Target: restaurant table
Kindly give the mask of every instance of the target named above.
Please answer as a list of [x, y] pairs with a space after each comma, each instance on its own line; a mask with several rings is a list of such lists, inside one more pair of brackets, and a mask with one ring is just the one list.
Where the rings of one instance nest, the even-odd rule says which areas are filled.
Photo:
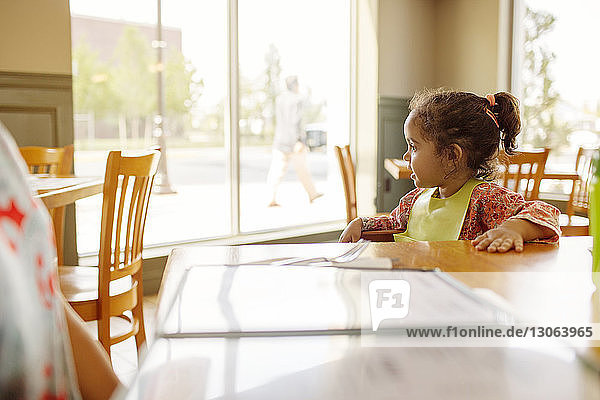
[[[389, 158], [384, 159], [384, 167], [394, 179], [398, 180], [401, 179], [409, 179], [412, 172], [410, 168], [409, 162], [401, 159]], [[568, 180], [572, 181], [580, 178], [576, 171], [545, 171], [542, 177], [542, 180]], [[508, 176], [514, 175], [512, 174]]]
[[30, 175], [29, 180], [30, 187], [38, 194], [34, 196], [40, 199], [48, 209], [52, 209], [73, 203], [77, 200], [97, 194], [102, 193], [103, 183], [103, 179], [96, 177], [58, 176]]
[[34, 196], [42, 201], [51, 214], [54, 228], [55, 242], [57, 245], [57, 261], [59, 265], [64, 264], [62, 243], [63, 244], [65, 212], [64, 206], [71, 204], [80, 199], [102, 193], [103, 187], [103, 179], [96, 177], [60, 176], [41, 174], [32, 174], [28, 176], [28, 183], [34, 193]]
[[[485, 398], [489, 399], [522, 398], [600, 398], [597, 343], [590, 341], [574, 346], [538, 347], [428, 347], [376, 345], [365, 344], [365, 336], [355, 332], [336, 331], [332, 320], [330, 330], [308, 334], [243, 331], [247, 315], [239, 315], [239, 326], [229, 325], [234, 335], [201, 335], [200, 329], [180, 336], [164, 334], [164, 325], [176, 310], [176, 319], [185, 324], [185, 310], [202, 309], [199, 300], [213, 296], [222, 303], [218, 313], [231, 316], [243, 308], [244, 277], [252, 276], [246, 272], [265, 270], [257, 287], [278, 281], [280, 276], [271, 262], [286, 257], [334, 256], [348, 249], [353, 244], [321, 243], [288, 245], [200, 246], [175, 249], [169, 257], [159, 295], [157, 314], [157, 335], [127, 398], [158, 398], [165, 393], [186, 395], [190, 398], [324, 398]], [[496, 254], [478, 251], [467, 241], [391, 243], [373, 243], [361, 254], [361, 258], [388, 257], [392, 259], [394, 269], [376, 273], [413, 273], [434, 270], [473, 291], [483, 303], [518, 315], [520, 321], [550, 326], [598, 324], [599, 302], [591, 277], [591, 237], [563, 237], [558, 244], [526, 243], [523, 253]], [[299, 267], [294, 271], [309, 268], [322, 277], [342, 271], [353, 279], [365, 271], [326, 267]], [[281, 317], [261, 321], [274, 326], [291, 322], [290, 315], [280, 313]], [[319, 305], [308, 291], [305, 300], [307, 309], [318, 313]], [[204, 321], [195, 314], [194, 329], [211, 326], [210, 315]], [[253, 295], [267, 299], [281, 299], [281, 293], [267, 292]], [[190, 271], [197, 272], [196, 282], [184, 279]], [[322, 303], [323, 313], [331, 312], [333, 305]], [[344, 287], [349, 280], [341, 278], [334, 285]], [[310, 320], [299, 312], [298, 321]], [[253, 299], [247, 298], [249, 308], [256, 304]], [[261, 315], [255, 310], [246, 308], [249, 314]], [[290, 296], [298, 297], [290, 285]], [[228, 284], [224, 276], [233, 278]], [[298, 279], [299, 288], [305, 283]], [[340, 313], [351, 314], [348, 309]]]

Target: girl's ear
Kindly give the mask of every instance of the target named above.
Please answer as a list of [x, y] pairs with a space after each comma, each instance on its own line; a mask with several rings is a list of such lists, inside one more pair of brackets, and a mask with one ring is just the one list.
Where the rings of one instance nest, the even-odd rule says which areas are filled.
[[454, 143], [449, 146], [446, 153], [448, 160], [456, 165], [460, 164], [462, 160], [464, 153], [463, 149], [457, 144]]

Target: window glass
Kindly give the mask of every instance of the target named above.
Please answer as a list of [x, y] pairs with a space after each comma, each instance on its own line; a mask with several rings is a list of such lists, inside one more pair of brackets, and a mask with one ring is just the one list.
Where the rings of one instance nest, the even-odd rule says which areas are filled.
[[[162, 122], [164, 134], [163, 149], [167, 161], [157, 177], [147, 219], [144, 244], [151, 245], [225, 235], [230, 233], [229, 183], [225, 177], [224, 120], [224, 104], [226, 97], [226, 60], [227, 14], [225, 1], [193, 2], [174, 0], [162, 1], [162, 43], [157, 41], [157, 1], [103, 1], [71, 0], [72, 19], [75, 137], [75, 172], [80, 175], [103, 175], [108, 150], [145, 150], [161, 142], [157, 138], [157, 122]], [[101, 207], [101, 195], [77, 202], [78, 253], [98, 251]], [[157, 116], [161, 92], [163, 97], [162, 121]], [[159, 46], [162, 52], [162, 63], [158, 63]], [[159, 91], [159, 71], [162, 75], [162, 87]]]
[[241, 141], [240, 225], [243, 232], [273, 229], [345, 218], [343, 190], [333, 146], [349, 142], [350, 24], [349, 2], [343, 0], [319, 1], [239, 0], [240, 117], [239, 125]]
[[[591, 38], [596, 36], [594, 28], [600, 16], [600, 3], [584, 0], [563, 1], [557, 0], [527, 0], [517, 3], [518, 9], [515, 35], [518, 39], [514, 54], [516, 65], [514, 85], [521, 101], [523, 130], [521, 137], [522, 145], [526, 148], [552, 147], [546, 171], [573, 171], [575, 162], [575, 156], [579, 147], [598, 146], [600, 127], [600, 84], [596, 71], [600, 61], [600, 54], [590, 46]], [[570, 192], [570, 182], [543, 182], [542, 191]]]

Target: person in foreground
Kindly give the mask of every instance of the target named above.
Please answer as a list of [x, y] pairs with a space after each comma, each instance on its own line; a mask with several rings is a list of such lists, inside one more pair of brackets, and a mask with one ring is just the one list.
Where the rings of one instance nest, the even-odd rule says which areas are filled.
[[84, 327], [83, 322], [62, 296], [57, 284], [56, 252], [51, 220], [44, 206], [32, 197], [27, 183], [25, 166], [11, 137], [0, 122], [0, 294], [0, 398], [15, 399], [108, 399], [120, 384], [103, 349]]
[[410, 102], [410, 113], [403, 127], [408, 148], [402, 158], [410, 163], [411, 177], [417, 187], [400, 199], [399, 204], [389, 215], [353, 219], [340, 235], [340, 242], [356, 242], [360, 237], [362, 231], [395, 229], [403, 232], [394, 236], [396, 241], [409, 240], [470, 240], [477, 249], [492, 252], [522, 251], [525, 241], [557, 242], [560, 234], [558, 219], [559, 209], [541, 201], [525, 201], [523, 196], [490, 181], [495, 177], [500, 144], [508, 156], [516, 151], [516, 138], [521, 128], [518, 101], [511, 93], [501, 92], [483, 97], [467, 92], [436, 90], [417, 93]]

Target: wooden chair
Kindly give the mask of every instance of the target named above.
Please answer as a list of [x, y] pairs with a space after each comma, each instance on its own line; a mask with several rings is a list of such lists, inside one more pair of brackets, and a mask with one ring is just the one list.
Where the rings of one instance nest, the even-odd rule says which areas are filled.
[[[159, 159], [159, 152], [151, 151], [136, 157], [123, 156], [120, 151], [112, 151], [108, 154], [103, 192], [99, 261], [98, 267], [59, 267], [60, 286], [65, 297], [81, 317], [86, 321], [97, 321], [98, 338], [110, 357], [110, 347], [134, 335], [139, 357], [141, 348], [145, 341], [145, 333], [143, 316], [142, 259], [143, 236], [150, 195]], [[123, 331], [117, 332], [119, 322]]]
[[593, 171], [592, 162], [594, 154], [598, 149], [580, 147], [577, 154], [575, 165], [575, 173], [567, 173], [545, 174], [544, 179], [563, 180], [572, 180], [572, 188], [567, 205], [566, 214], [561, 214], [559, 219], [563, 236], [584, 236], [589, 234], [588, 203], [588, 190]]
[[[343, 184], [346, 202], [347, 224], [357, 217], [356, 184], [356, 176], [349, 145], [347, 145], [342, 148], [338, 146], [334, 146], [334, 150], [339, 164]], [[393, 241], [393, 234], [400, 232], [396, 230], [382, 230], [378, 231], [363, 231], [361, 237], [371, 241]]]
[[357, 217], [356, 185], [356, 181], [355, 170], [349, 145], [347, 145], [342, 148], [338, 146], [334, 146], [334, 150], [337, 158], [340, 169], [344, 190], [346, 203], [347, 224]]
[[[70, 175], [73, 161], [74, 146], [71, 144], [61, 148], [52, 148], [32, 146], [21, 147], [19, 150], [27, 165], [30, 173], [35, 174], [64, 175]], [[62, 266], [63, 260], [64, 223], [65, 207], [60, 207], [49, 210], [53, 223], [57, 254], [58, 264]]]
[[19, 149], [22, 156], [26, 162], [30, 173], [35, 174], [66, 175], [70, 174], [73, 160], [74, 146], [71, 144], [61, 148], [53, 148], [34, 146], [26, 146]]
[[539, 196], [539, 187], [544, 174], [545, 165], [549, 154], [550, 148], [526, 152], [518, 152], [510, 156], [503, 152], [499, 156], [499, 160], [502, 165], [504, 170], [499, 182], [505, 187], [522, 194], [527, 201], [536, 200]]

